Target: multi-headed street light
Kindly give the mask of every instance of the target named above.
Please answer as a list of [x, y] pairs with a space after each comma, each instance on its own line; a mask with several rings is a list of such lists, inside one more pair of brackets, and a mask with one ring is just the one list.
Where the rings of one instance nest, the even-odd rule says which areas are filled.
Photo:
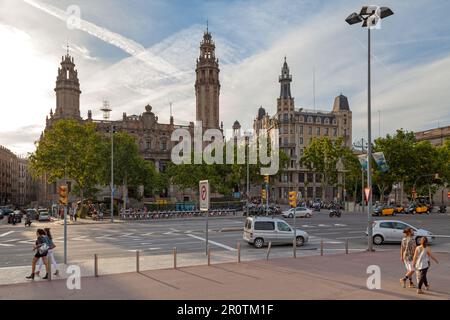
[[[111, 126], [110, 130], [111, 138], [111, 183], [110, 181], [111, 193], [111, 222], [114, 222], [114, 215], [113, 217], [114, 211], [114, 181], [113, 176], [114, 178], [113, 171], [113, 141], [113, 121], [110, 121]], [[103, 112], [103, 117], [105, 121], [108, 121], [110, 117], [110, 114], [112, 110], [109, 105], [108, 101], [104, 101], [103, 106], [104, 107], [100, 110]]]
[[362, 27], [366, 27], [368, 31], [368, 151], [367, 155], [368, 159], [367, 164], [367, 185], [370, 191], [367, 198], [368, 204], [368, 251], [373, 251], [373, 247], [372, 238], [373, 234], [372, 225], [372, 179], [371, 168], [372, 148], [371, 125], [371, 29], [376, 28], [380, 28], [381, 19], [385, 18], [394, 14], [392, 10], [386, 7], [381, 7], [370, 5], [372, 6], [363, 6], [359, 14], [355, 12], [348, 16], [345, 21], [350, 25], [356, 24], [362, 22]]

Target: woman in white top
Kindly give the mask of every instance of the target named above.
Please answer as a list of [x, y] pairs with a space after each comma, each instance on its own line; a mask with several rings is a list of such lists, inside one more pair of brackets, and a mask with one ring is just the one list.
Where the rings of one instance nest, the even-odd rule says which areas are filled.
[[427, 290], [431, 289], [427, 279], [427, 274], [430, 264], [430, 258], [434, 260], [437, 263], [439, 263], [437, 259], [432, 255], [430, 247], [427, 244], [428, 242], [426, 237], [422, 237], [420, 242], [420, 246], [416, 248], [413, 259], [413, 263], [416, 268], [417, 275], [418, 279], [418, 285], [417, 294], [423, 294], [422, 287], [424, 285]]

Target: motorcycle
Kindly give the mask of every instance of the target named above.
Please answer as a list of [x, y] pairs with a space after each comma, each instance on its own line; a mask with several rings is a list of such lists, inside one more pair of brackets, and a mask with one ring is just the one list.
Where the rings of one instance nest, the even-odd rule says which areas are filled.
[[446, 213], [446, 206], [440, 206], [439, 209], [439, 211], [437, 212], [442, 213]]
[[30, 218], [31, 217], [26, 217], [25, 222], [25, 227], [31, 227], [32, 222]]
[[339, 209], [331, 209], [329, 214], [330, 218], [335, 216], [337, 217], [341, 217], [341, 210]]

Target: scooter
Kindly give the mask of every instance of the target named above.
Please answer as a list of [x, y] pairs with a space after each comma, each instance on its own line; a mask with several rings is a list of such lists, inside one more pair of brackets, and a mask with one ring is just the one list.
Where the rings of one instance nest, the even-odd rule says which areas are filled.
[[337, 209], [331, 209], [329, 214], [330, 218], [335, 216], [337, 217], [341, 217], [341, 210]]
[[30, 218], [28, 217], [26, 217], [25, 222], [25, 227], [31, 227], [32, 222]]

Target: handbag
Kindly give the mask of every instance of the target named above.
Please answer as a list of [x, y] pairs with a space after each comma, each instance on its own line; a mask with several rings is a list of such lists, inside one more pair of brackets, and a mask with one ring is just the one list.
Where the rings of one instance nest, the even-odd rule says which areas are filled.
[[45, 243], [43, 243], [38, 249], [39, 254], [41, 254], [41, 255], [46, 253], [49, 249], [49, 246]]

